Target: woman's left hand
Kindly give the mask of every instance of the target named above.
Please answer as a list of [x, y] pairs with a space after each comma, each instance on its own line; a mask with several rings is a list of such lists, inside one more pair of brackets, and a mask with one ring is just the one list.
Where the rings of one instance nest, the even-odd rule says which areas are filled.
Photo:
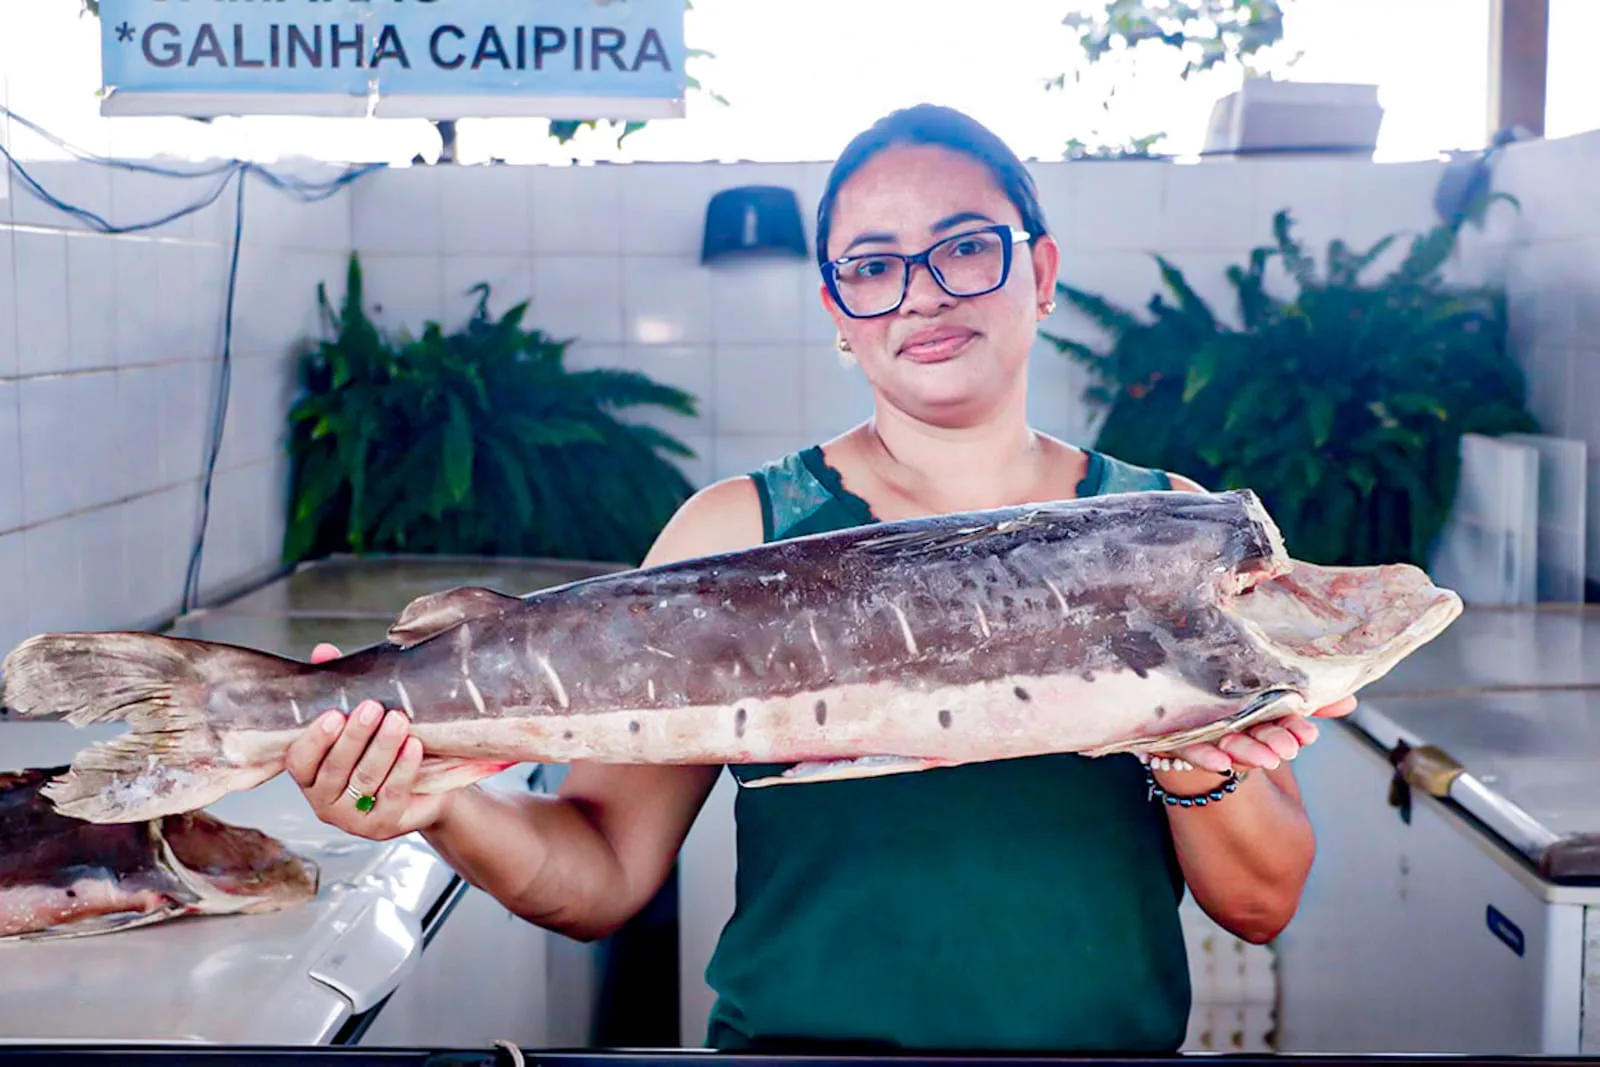
[[1354, 711], [1358, 704], [1353, 696], [1316, 710], [1310, 716], [1292, 715], [1260, 723], [1240, 733], [1224, 738], [1219, 743], [1188, 746], [1173, 754], [1198, 768], [1222, 773], [1229, 769], [1275, 768], [1285, 761], [1293, 760], [1301, 750], [1315, 741], [1319, 732], [1313, 718], [1343, 717]]

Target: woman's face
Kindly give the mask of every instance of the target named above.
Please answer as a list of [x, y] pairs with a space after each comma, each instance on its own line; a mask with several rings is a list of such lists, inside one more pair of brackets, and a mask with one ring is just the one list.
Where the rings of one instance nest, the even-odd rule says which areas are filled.
[[[1009, 277], [1001, 288], [981, 296], [957, 298], [944, 291], [921, 264], [912, 270], [904, 300], [894, 312], [860, 320], [845, 314], [822, 285], [822, 301], [873, 388], [898, 410], [934, 425], [958, 426], [980, 421], [1021, 391], [1042, 305], [1051, 299], [1055, 286], [1059, 250], [1047, 236], [1032, 246], [1016, 242]], [[964, 154], [937, 146], [895, 146], [877, 154], [840, 187], [834, 209], [826, 256], [880, 252], [917, 253], [946, 237], [999, 223], [1022, 228], [1022, 218], [985, 165]]]

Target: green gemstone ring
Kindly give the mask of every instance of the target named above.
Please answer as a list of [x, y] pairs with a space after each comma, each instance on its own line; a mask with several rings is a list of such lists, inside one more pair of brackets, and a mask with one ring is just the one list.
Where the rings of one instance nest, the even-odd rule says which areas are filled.
[[354, 799], [356, 809], [364, 813], [372, 810], [376, 802], [376, 797], [371, 794], [358, 793], [352, 785], [347, 785], [345, 793]]

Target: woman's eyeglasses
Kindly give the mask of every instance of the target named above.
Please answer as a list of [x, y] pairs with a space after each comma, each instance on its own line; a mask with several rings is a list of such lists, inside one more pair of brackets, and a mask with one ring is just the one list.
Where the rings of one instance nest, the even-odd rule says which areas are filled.
[[975, 297], [1000, 289], [1009, 277], [1015, 244], [1032, 240], [1029, 232], [1003, 224], [953, 235], [916, 254], [875, 252], [844, 256], [825, 263], [821, 274], [835, 302], [852, 318], [869, 318], [891, 313], [900, 307], [906, 295], [913, 266], [923, 264], [940, 287], [952, 297]]

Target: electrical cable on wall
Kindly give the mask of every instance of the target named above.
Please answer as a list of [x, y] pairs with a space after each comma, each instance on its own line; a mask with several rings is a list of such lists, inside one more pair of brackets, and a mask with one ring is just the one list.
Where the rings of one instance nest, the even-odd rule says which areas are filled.
[[82, 162], [181, 180], [195, 180], [221, 175], [221, 179], [206, 197], [156, 220], [128, 225], [114, 225], [93, 212], [67, 203], [50, 193], [16, 160], [4, 143], [0, 143], [0, 154], [34, 197], [106, 234], [127, 234], [157, 228], [205, 209], [218, 200], [232, 182], [237, 182], [232, 242], [225, 300], [221, 359], [201, 487], [199, 515], [186, 572], [180, 612], [190, 611], [197, 605], [203, 548], [209, 521], [212, 485], [225, 430], [225, 418], [231, 387], [233, 322], [243, 225], [245, 177], [251, 173], [300, 202], [311, 203], [330, 198], [362, 176], [387, 165], [380, 163], [354, 167], [328, 182], [310, 182], [290, 176], [278, 175], [256, 163], [234, 159], [204, 169], [184, 170], [100, 156], [79, 149], [0, 104], [0, 114], [29, 129]]

